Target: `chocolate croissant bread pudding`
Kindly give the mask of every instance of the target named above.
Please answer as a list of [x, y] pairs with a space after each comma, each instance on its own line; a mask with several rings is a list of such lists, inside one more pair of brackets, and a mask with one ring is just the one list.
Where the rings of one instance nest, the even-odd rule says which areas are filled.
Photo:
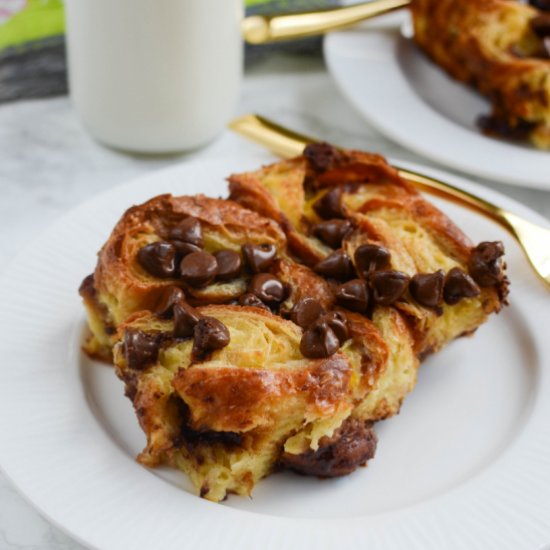
[[453, 77], [475, 87], [492, 101], [492, 113], [488, 116], [481, 116], [478, 120], [481, 129], [488, 134], [529, 141], [540, 149], [550, 149], [550, 0], [531, 0], [527, 3], [515, 0], [412, 0], [411, 4], [414, 26], [414, 39], [424, 52]]
[[319, 477], [345, 476], [373, 457], [376, 447], [375, 422], [396, 415], [406, 394], [414, 388], [419, 361], [458, 336], [470, 334], [505, 303], [508, 285], [501, 242], [483, 242], [476, 246], [442, 213], [422, 197], [379, 156], [355, 151], [340, 151], [326, 144], [309, 145], [302, 156], [229, 178], [230, 200], [164, 194], [126, 211], [101, 250], [95, 272], [84, 280], [80, 289], [88, 314], [90, 335], [83, 348], [91, 355], [113, 362], [148, 441], [137, 460], [147, 466], [169, 465], [187, 473], [200, 496], [219, 502], [230, 493], [249, 495], [258, 480], [281, 468]]

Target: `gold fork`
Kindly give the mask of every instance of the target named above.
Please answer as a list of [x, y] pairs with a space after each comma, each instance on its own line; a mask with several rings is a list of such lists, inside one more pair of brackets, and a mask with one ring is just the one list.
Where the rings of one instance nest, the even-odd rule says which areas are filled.
[[244, 18], [241, 27], [242, 34], [245, 41], [251, 44], [262, 44], [270, 42], [300, 38], [316, 35], [350, 26], [367, 19], [404, 7], [409, 4], [411, 0], [375, 0], [368, 2], [345, 7], [301, 13], [268, 16], [264, 15], [255, 15]]
[[[521, 247], [534, 270], [550, 291], [550, 229], [537, 225], [484, 199], [445, 182], [398, 166], [394, 166], [398, 171], [399, 175], [421, 190], [437, 195], [474, 210], [496, 221], [511, 233]], [[249, 114], [235, 119], [229, 123], [229, 128], [255, 142], [259, 143], [279, 156], [286, 158], [300, 155], [307, 144], [318, 142], [316, 139], [294, 132], [267, 119], [258, 115]]]

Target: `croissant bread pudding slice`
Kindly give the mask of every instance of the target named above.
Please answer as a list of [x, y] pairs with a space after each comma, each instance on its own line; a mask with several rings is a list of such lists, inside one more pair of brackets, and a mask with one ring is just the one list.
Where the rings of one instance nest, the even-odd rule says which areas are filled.
[[[339, 348], [328, 356], [304, 351], [304, 329], [264, 309], [246, 306], [216, 305], [194, 308], [182, 303], [176, 305], [174, 318], [169, 320], [147, 312], [135, 313], [119, 329], [120, 340], [113, 349], [117, 373], [126, 385], [127, 394], [132, 400], [141, 425], [147, 436], [147, 445], [138, 459], [147, 466], [166, 464], [181, 469], [188, 474], [200, 495], [214, 501], [222, 500], [228, 492], [249, 495], [256, 482], [277, 467], [285, 466], [303, 473], [330, 476], [347, 474], [374, 455], [376, 439], [371, 427], [377, 403], [387, 395], [391, 381], [386, 379], [388, 348], [380, 333], [367, 318], [349, 312]], [[399, 329], [405, 332], [401, 346], [407, 345], [407, 331], [396, 318], [394, 338], [400, 339]], [[368, 394], [373, 395], [368, 406], [359, 413], [355, 407]], [[415, 364], [410, 350], [408, 360]]]
[[504, 303], [507, 290], [501, 243], [482, 243], [475, 248], [445, 216], [414, 191], [380, 156], [350, 151], [344, 152], [322, 144], [308, 147], [303, 156], [230, 178], [232, 200], [162, 195], [127, 211], [100, 252], [95, 273], [84, 280], [80, 290], [87, 308], [92, 335], [84, 347], [89, 354], [114, 359], [117, 374], [123, 381], [148, 442], [138, 460], [148, 466], [169, 465], [187, 472], [200, 496], [219, 502], [229, 493], [248, 495], [258, 480], [279, 467], [322, 477], [346, 475], [372, 458], [377, 443], [372, 424], [397, 413], [406, 394], [414, 388], [420, 358], [457, 336], [470, 333]]
[[514, 0], [413, 0], [411, 4], [414, 26], [414, 39], [426, 54], [456, 79], [472, 85], [492, 101], [492, 115], [480, 117], [479, 124], [485, 133], [517, 139], [527, 139], [539, 148], [550, 149], [550, 3], [542, 0], [531, 0], [530, 5]]
[[356, 151], [340, 151], [326, 143], [307, 146], [303, 156], [271, 165], [251, 173], [233, 175], [229, 178], [231, 199], [280, 223], [285, 230], [291, 250], [317, 273], [330, 280], [338, 305], [369, 315], [380, 306], [392, 306], [403, 314], [412, 330], [416, 354], [421, 357], [438, 350], [455, 337], [474, 332], [492, 312], [498, 312], [506, 298], [508, 283], [501, 258], [504, 251], [501, 243], [482, 243], [475, 247], [452, 221], [425, 199], [380, 156]]

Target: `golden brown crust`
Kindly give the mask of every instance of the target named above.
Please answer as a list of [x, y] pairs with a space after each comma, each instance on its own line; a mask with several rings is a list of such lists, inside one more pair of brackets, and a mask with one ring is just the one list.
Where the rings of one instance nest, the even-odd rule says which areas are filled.
[[[415, 40], [428, 56], [455, 78], [474, 86], [493, 102], [493, 118], [502, 124], [503, 131], [509, 129], [511, 137], [529, 138], [534, 145], [541, 148], [550, 148], [550, 60], [536, 57], [538, 48], [542, 46], [530, 26], [530, 21], [541, 12], [530, 6], [519, 2], [507, 0], [414, 0], [411, 5], [415, 32]], [[473, 117], [480, 113], [472, 113]]]
[[[210, 368], [197, 365], [192, 368], [179, 371], [172, 383], [176, 390], [192, 410], [191, 427], [196, 430], [205, 430], [243, 432], [262, 426], [262, 421], [267, 421], [264, 414], [270, 409], [272, 400], [289, 399], [303, 395], [307, 403], [308, 414], [334, 414], [341, 401], [347, 396], [351, 369], [344, 356], [336, 354], [324, 360], [316, 360], [299, 370], [281, 367], [274, 371], [267, 371], [263, 369], [236, 369], [232, 367], [217, 367], [214, 377]], [[207, 407], [201, 406], [207, 402]]]
[[144, 245], [161, 239], [169, 229], [190, 215], [200, 219], [205, 238], [205, 249], [212, 253], [224, 247], [239, 251], [241, 246], [247, 242], [257, 244], [272, 243], [283, 255], [286, 245], [285, 235], [275, 223], [230, 201], [210, 198], [201, 195], [178, 197], [163, 195], [154, 198], [144, 204], [132, 207], [123, 215], [100, 252], [94, 276], [94, 286], [98, 303], [108, 314], [103, 318], [106, 325], [117, 326], [132, 312], [143, 310], [154, 310], [167, 287], [175, 285], [183, 287], [195, 303], [206, 302], [227, 302], [243, 293], [243, 281], [237, 280], [229, 284], [212, 285], [207, 289], [195, 289], [179, 280], [170, 278], [162, 279], [152, 276], [143, 269], [137, 260], [137, 252]]

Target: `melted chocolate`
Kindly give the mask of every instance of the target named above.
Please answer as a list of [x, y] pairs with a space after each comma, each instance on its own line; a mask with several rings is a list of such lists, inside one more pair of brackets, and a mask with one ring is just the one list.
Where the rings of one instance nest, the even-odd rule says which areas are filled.
[[258, 298], [255, 294], [249, 293], [245, 293], [239, 297], [238, 301], [239, 305], [244, 306], [255, 307], [264, 309], [270, 311], [268, 306]]
[[366, 278], [374, 271], [387, 268], [390, 264], [391, 255], [388, 249], [382, 246], [374, 244], [365, 244], [360, 246], [355, 250], [354, 257], [356, 267], [359, 274]]
[[364, 280], [360, 279], [354, 279], [343, 284], [337, 287], [336, 292], [336, 300], [339, 305], [354, 312], [364, 313], [367, 311], [369, 303], [369, 295], [368, 288]]
[[94, 274], [92, 273], [84, 278], [80, 286], [78, 291], [81, 296], [86, 297], [90, 299], [94, 299], [96, 294], [94, 278]]
[[241, 255], [236, 252], [231, 250], [222, 250], [214, 254], [217, 264], [217, 279], [221, 281], [227, 281], [235, 278], [239, 276], [242, 265]]
[[546, 13], [537, 16], [530, 20], [530, 27], [540, 39], [549, 36], [550, 36], [550, 13]]
[[194, 338], [192, 356], [194, 360], [205, 360], [211, 352], [221, 349], [229, 344], [230, 340], [230, 333], [226, 326], [220, 321], [212, 317], [202, 317], [197, 323], [194, 328]]
[[243, 254], [249, 267], [253, 273], [260, 273], [268, 270], [276, 258], [277, 250], [276, 246], [272, 244], [267, 244], [257, 245], [247, 244], [242, 247]]
[[290, 313], [291, 320], [300, 327], [306, 328], [319, 318], [324, 313], [324, 309], [318, 300], [308, 297], [302, 299], [295, 304]]
[[444, 300], [447, 304], [454, 305], [464, 298], [469, 298], [477, 296], [480, 294], [480, 289], [473, 279], [457, 266], [448, 272], [446, 278], [443, 292]]
[[504, 277], [501, 258], [504, 254], [504, 248], [502, 242], [498, 241], [496, 242], [483, 242], [473, 249], [471, 255], [469, 263], [469, 271], [474, 280], [482, 287], [499, 285]]
[[372, 273], [369, 278], [369, 282], [371, 286], [373, 298], [376, 304], [384, 306], [389, 306], [393, 304], [403, 296], [409, 284], [410, 279], [408, 275], [399, 271], [390, 270], [386, 271], [377, 271]]
[[182, 279], [192, 287], [202, 287], [207, 285], [213, 281], [217, 272], [217, 263], [215, 257], [211, 254], [204, 251], [190, 253], [182, 259], [180, 266], [180, 274]]
[[304, 150], [303, 155], [308, 160], [311, 167], [316, 171], [320, 173], [324, 172], [331, 168], [333, 168], [341, 156], [341, 153], [333, 146], [325, 142], [321, 143], [316, 143], [307, 145]]
[[136, 370], [142, 370], [154, 363], [157, 361], [160, 344], [160, 339], [158, 334], [151, 334], [135, 329], [127, 329], [124, 334], [123, 351], [127, 367]]
[[154, 276], [161, 278], [170, 278], [176, 276], [176, 248], [170, 243], [162, 241], [158, 241], [144, 246], [138, 252], [137, 259], [141, 266], [149, 273]]
[[342, 281], [349, 279], [353, 272], [353, 265], [348, 255], [342, 250], [337, 250], [319, 262], [314, 267], [314, 271], [322, 276]]
[[185, 242], [196, 246], [202, 248], [204, 245], [203, 233], [201, 223], [197, 218], [190, 216], [185, 219], [178, 225], [171, 229], [168, 235], [168, 239]]
[[503, 118], [495, 116], [480, 116], [477, 120], [477, 124], [482, 131], [487, 135], [501, 136], [513, 140], [525, 140], [537, 124], [522, 119], [518, 119], [513, 122]]
[[340, 247], [345, 236], [351, 230], [351, 224], [348, 220], [338, 219], [331, 219], [333, 220], [324, 221], [312, 227], [313, 234], [330, 247], [335, 249]]
[[192, 307], [183, 301], [180, 301], [173, 306], [174, 317], [174, 327], [173, 336], [176, 338], [187, 338], [194, 335], [194, 329], [201, 317], [199, 313]]
[[253, 276], [248, 286], [248, 292], [258, 297], [262, 302], [267, 303], [282, 302], [285, 298], [286, 295], [285, 288], [282, 282], [273, 275], [266, 273], [260, 273]]
[[179, 302], [185, 300], [185, 295], [182, 289], [174, 286], [169, 286], [171, 287], [166, 288], [154, 312], [159, 316], [163, 318], [171, 318], [173, 314], [174, 305]]
[[187, 255], [193, 252], [200, 252], [201, 248], [193, 244], [182, 241], [172, 240], [171, 243], [175, 246], [179, 260], [180, 260]]
[[225, 432], [209, 430], [194, 430], [185, 425], [182, 425], [180, 437], [175, 440], [173, 444], [177, 447], [184, 446], [188, 448], [203, 444], [209, 445], [220, 444], [228, 448], [233, 448], [242, 445], [242, 435], [235, 432]]
[[334, 354], [340, 348], [340, 341], [335, 333], [325, 321], [318, 320], [304, 332], [300, 344], [300, 350], [304, 357], [316, 359], [322, 358], [326, 358]]
[[338, 338], [341, 345], [349, 338], [349, 332], [347, 319], [344, 313], [339, 311], [332, 311], [322, 316], [322, 320], [332, 329]]
[[550, 11], [550, 0], [529, 0], [529, 4], [534, 7], [542, 11]]
[[441, 305], [443, 297], [443, 289], [445, 278], [444, 270], [438, 270], [437, 272], [428, 274], [424, 273], [414, 275], [410, 282], [409, 287], [411, 295], [417, 303], [423, 306], [431, 308], [436, 308]]
[[200, 430], [196, 430], [190, 427], [190, 410], [186, 403], [178, 396], [172, 395], [169, 399], [170, 404], [175, 407], [179, 418], [180, 433], [173, 441], [175, 447], [185, 447], [191, 449], [202, 444], [210, 445], [219, 444], [229, 448], [233, 448], [242, 444], [242, 434], [228, 431]]
[[344, 216], [342, 205], [342, 197], [343, 191], [341, 187], [334, 187], [325, 194], [313, 204], [313, 208], [320, 217], [326, 219], [343, 218]]
[[371, 424], [351, 417], [343, 422], [342, 426], [337, 429], [331, 437], [324, 436], [319, 443], [319, 447], [316, 451], [310, 450], [298, 455], [283, 453], [281, 464], [286, 467], [304, 475], [313, 475], [321, 477], [335, 477], [347, 475], [355, 470], [358, 466], [363, 465], [374, 456], [377, 444], [377, 438]]

